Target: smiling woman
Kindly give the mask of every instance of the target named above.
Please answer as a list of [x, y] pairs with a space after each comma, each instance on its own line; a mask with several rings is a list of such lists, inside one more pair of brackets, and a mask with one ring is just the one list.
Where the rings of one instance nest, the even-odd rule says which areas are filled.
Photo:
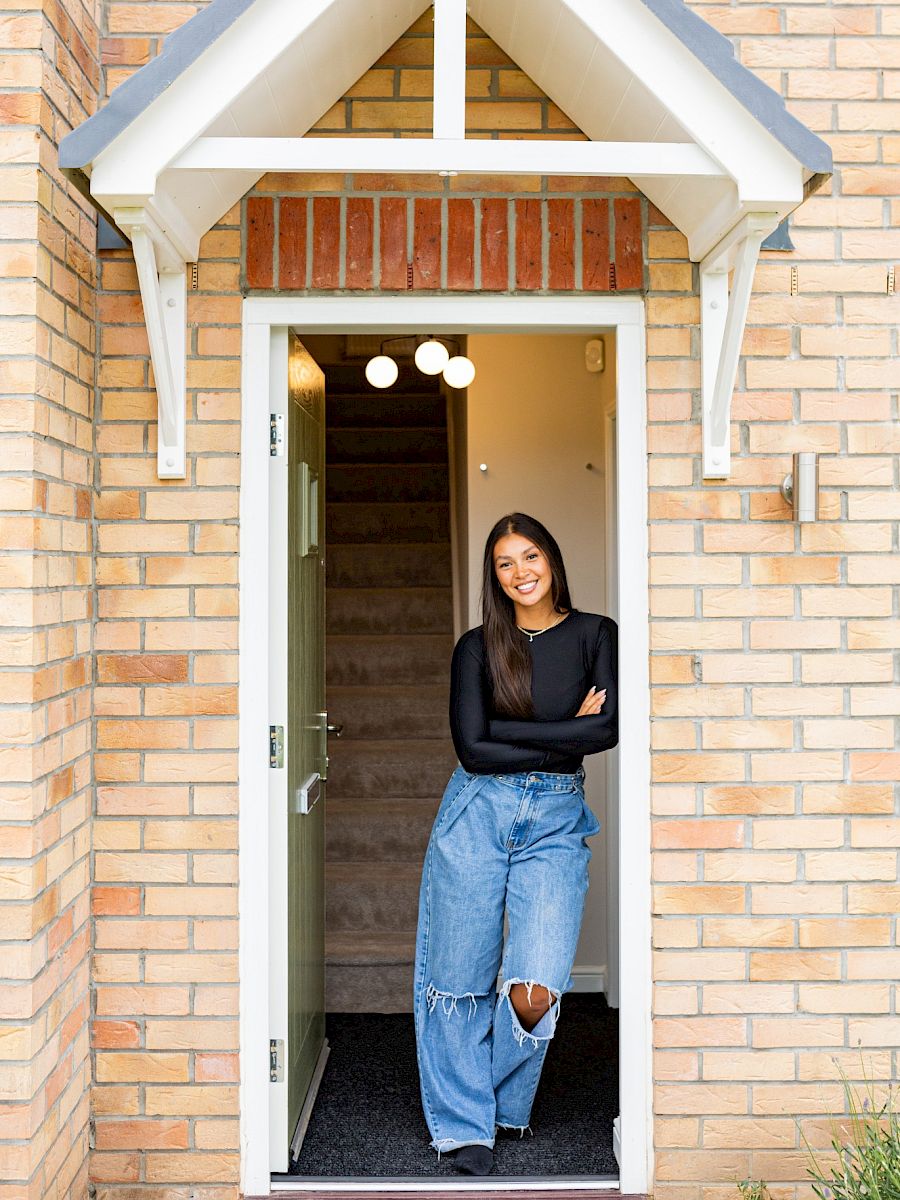
[[[527, 1129], [546, 1050], [559, 1018], [562, 993], [569, 989], [588, 883], [589, 839], [601, 826], [585, 801], [582, 756], [612, 748], [618, 741], [616, 677], [616, 624], [608, 617], [573, 610], [560, 549], [549, 531], [533, 518], [515, 512], [497, 521], [485, 545], [482, 595], [483, 625], [462, 635], [454, 650], [451, 673], [450, 725], [460, 763], [447, 785], [426, 852], [420, 893], [414, 1007], [422, 1100], [434, 1150], [455, 1152], [454, 1161], [461, 1173], [488, 1175], [498, 1129]], [[509, 937], [503, 954], [504, 913], [509, 916]], [[502, 954], [503, 986], [496, 989]]]

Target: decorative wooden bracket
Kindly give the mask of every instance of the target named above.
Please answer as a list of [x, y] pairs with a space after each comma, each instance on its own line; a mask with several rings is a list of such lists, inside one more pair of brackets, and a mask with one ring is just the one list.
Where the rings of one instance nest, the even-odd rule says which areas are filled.
[[184, 478], [186, 473], [185, 439], [186, 264], [144, 208], [114, 210], [115, 221], [131, 240], [144, 312], [158, 402], [158, 477], [163, 478]]
[[[762, 242], [777, 225], [780, 218], [771, 214], [749, 214], [744, 217], [700, 263], [701, 319], [701, 374], [703, 477], [724, 479], [730, 476], [730, 419], [731, 405], [755, 270]], [[733, 268], [734, 274], [729, 294], [729, 273]]]

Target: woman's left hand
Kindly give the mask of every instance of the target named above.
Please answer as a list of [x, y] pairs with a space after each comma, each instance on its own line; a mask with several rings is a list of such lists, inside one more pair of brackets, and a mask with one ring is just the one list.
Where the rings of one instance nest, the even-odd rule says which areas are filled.
[[603, 703], [606, 697], [606, 690], [597, 691], [596, 686], [592, 686], [575, 716], [580, 716], [595, 715], [601, 711]]

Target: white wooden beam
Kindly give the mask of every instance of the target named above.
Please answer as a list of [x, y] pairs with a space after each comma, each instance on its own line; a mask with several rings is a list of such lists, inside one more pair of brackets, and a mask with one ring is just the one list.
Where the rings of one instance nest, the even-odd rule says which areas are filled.
[[[158, 474], [160, 478], [184, 478], [186, 473], [185, 436], [185, 417], [186, 263], [160, 271], [157, 262], [157, 248], [153, 239], [161, 236], [144, 209], [115, 209], [114, 219], [131, 240], [144, 312], [158, 402]], [[167, 263], [172, 264], [171, 247], [166, 247]]]
[[[700, 263], [701, 307], [701, 389], [703, 464], [703, 478], [727, 478], [730, 474], [730, 412], [755, 269], [762, 241], [775, 227], [778, 221], [770, 214], [753, 214], [743, 218]], [[733, 268], [734, 274], [731, 288], [729, 292], [729, 273]]]
[[433, 136], [437, 139], [461, 139], [465, 137], [466, 52], [466, 0], [434, 0], [434, 65]]
[[233, 170], [311, 172], [358, 172], [535, 174], [615, 176], [658, 176], [681, 175], [723, 177], [724, 171], [714, 159], [694, 144], [665, 143], [566, 141], [504, 141], [452, 139], [306, 138], [200, 137], [170, 164], [171, 170]]

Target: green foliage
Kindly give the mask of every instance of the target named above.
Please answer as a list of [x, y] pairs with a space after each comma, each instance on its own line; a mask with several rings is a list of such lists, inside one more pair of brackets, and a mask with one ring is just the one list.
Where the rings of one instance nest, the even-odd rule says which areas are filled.
[[804, 1137], [811, 1162], [808, 1172], [813, 1181], [813, 1190], [820, 1200], [900, 1200], [900, 1112], [896, 1110], [893, 1088], [888, 1089], [887, 1098], [881, 1105], [877, 1104], [873, 1084], [866, 1078], [862, 1099], [841, 1070], [848, 1116], [839, 1125], [833, 1124], [831, 1144], [837, 1159], [836, 1163], [824, 1166]]
[[737, 1184], [742, 1200], [770, 1200], [767, 1184], [765, 1182], [757, 1180], [745, 1179]]

